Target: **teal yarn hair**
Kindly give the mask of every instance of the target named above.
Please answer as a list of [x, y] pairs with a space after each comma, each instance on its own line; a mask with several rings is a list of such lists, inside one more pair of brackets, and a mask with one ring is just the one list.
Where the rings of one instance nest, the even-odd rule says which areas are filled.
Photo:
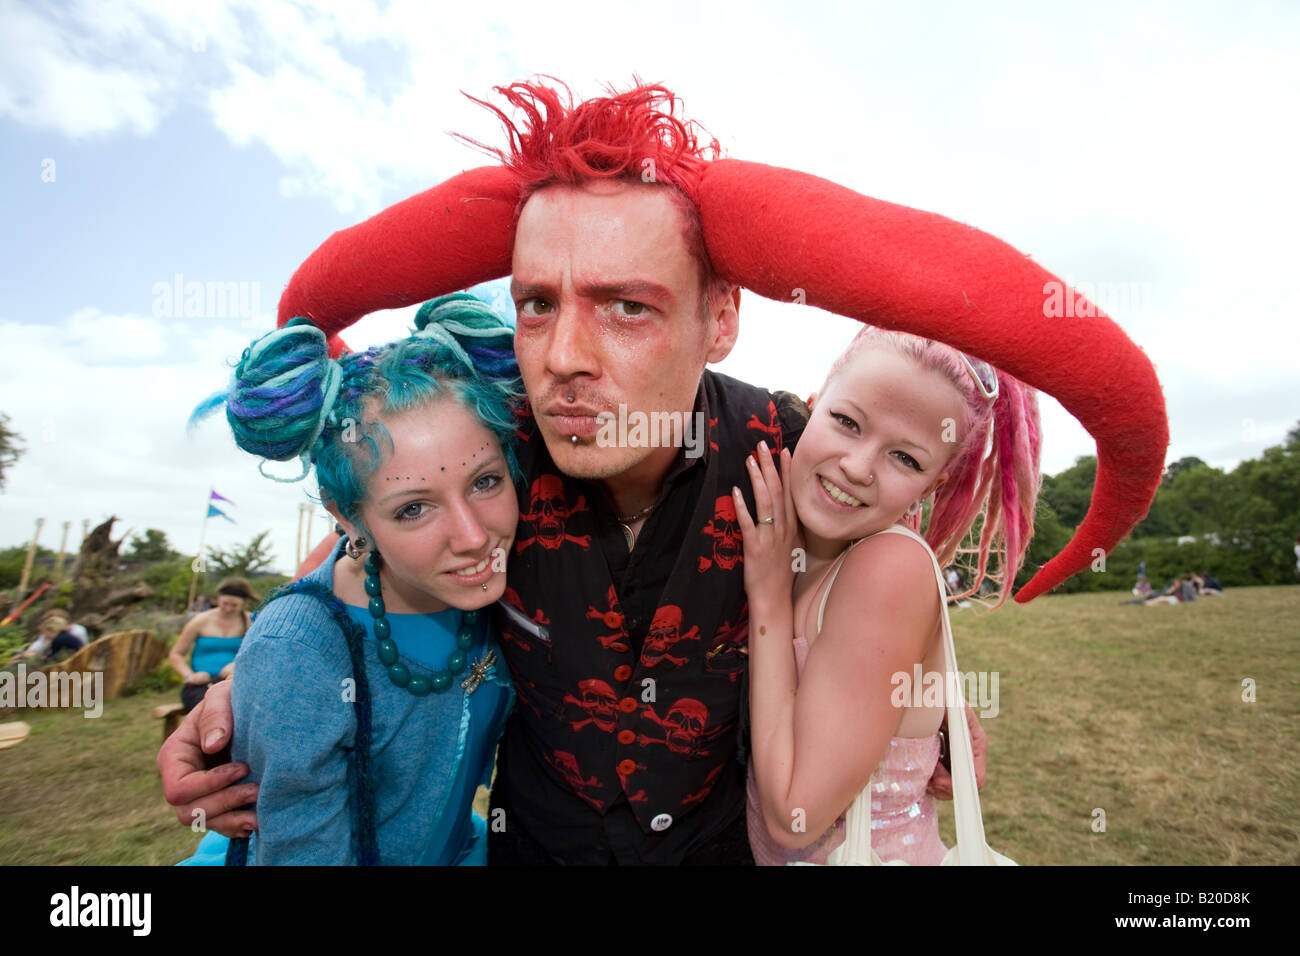
[[344, 517], [357, 524], [357, 507], [364, 498], [366, 480], [392, 449], [391, 436], [375, 417], [421, 407], [448, 396], [458, 401], [499, 439], [513, 479], [521, 477], [513, 446], [523, 389], [513, 351], [513, 331], [489, 306], [469, 294], [457, 293], [428, 301], [416, 314], [416, 331], [407, 339], [330, 359], [324, 334], [307, 319], [300, 317], [254, 341], [238, 361], [230, 388], [203, 401], [190, 417], [191, 426], [223, 405], [237, 445], [267, 461], [301, 460], [303, 473], [288, 480], [261, 472], [276, 481], [301, 481], [315, 464], [322, 502], [335, 504]]

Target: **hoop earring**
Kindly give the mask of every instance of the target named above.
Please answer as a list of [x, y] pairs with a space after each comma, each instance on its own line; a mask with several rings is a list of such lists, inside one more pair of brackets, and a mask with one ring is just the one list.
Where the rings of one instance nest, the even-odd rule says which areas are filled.
[[920, 499], [918, 499], [909, 506], [906, 513], [909, 518], [917, 515], [922, 510], [922, 503]]
[[356, 539], [355, 542], [349, 539], [345, 545], [345, 551], [348, 556], [354, 560], [361, 560], [367, 547], [368, 543], [365, 537], [361, 536]]

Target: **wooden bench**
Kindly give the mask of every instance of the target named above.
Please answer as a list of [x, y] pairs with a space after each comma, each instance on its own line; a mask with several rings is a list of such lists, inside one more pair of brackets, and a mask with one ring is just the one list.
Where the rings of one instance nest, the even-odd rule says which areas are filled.
[[164, 742], [179, 726], [185, 717], [184, 704], [178, 703], [157, 705], [153, 711], [153, 717], [164, 720], [163, 729], [163, 738]]
[[28, 736], [30, 730], [29, 725], [21, 721], [13, 721], [0, 724], [0, 750], [8, 749], [22, 743]]
[[106, 635], [85, 646], [63, 661], [40, 668], [43, 673], [103, 672], [103, 700], [115, 699], [133, 683], [151, 672], [167, 657], [167, 646], [149, 630], [129, 630]]

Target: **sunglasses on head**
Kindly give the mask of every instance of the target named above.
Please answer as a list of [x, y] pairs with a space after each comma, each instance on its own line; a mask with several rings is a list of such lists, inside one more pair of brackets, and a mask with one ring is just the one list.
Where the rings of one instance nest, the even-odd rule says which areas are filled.
[[983, 397], [991, 404], [999, 396], [999, 384], [996, 372], [990, 364], [980, 359], [972, 357], [963, 352], [958, 351]]

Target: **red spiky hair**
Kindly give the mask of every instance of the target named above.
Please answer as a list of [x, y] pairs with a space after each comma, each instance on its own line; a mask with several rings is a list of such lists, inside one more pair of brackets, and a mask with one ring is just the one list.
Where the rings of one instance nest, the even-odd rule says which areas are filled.
[[493, 88], [524, 119], [520, 125], [496, 105], [466, 94], [467, 98], [494, 113], [502, 124], [509, 147], [501, 150], [459, 134], [453, 135], [500, 160], [504, 167], [514, 173], [521, 186], [516, 216], [535, 191], [554, 185], [579, 187], [593, 180], [623, 180], [639, 184], [652, 183], [672, 187], [667, 196], [682, 213], [687, 250], [699, 264], [705, 306], [732, 286], [716, 274], [708, 253], [696, 200], [699, 179], [709, 163], [723, 155], [717, 140], [696, 122], [678, 115], [684, 104], [673, 92], [660, 84], [648, 84], [633, 76], [634, 87], [622, 93], [607, 85], [608, 95], [574, 103], [570, 87], [554, 77], [540, 77], [557, 84], [557, 89], [532, 80]]
[[501, 121], [509, 144], [507, 149], [498, 149], [457, 134], [459, 138], [498, 158], [520, 180], [521, 204], [538, 189], [557, 184], [577, 186], [594, 179], [624, 179], [673, 185], [694, 202], [698, 180], [708, 162], [721, 156], [720, 144], [695, 122], [678, 116], [681, 100], [663, 85], [642, 83], [635, 75], [633, 88], [621, 93], [607, 86], [608, 95], [575, 104], [569, 87], [558, 79], [545, 76], [564, 91], [536, 82], [518, 82], [493, 88], [524, 118], [523, 129], [496, 105], [466, 94], [468, 98], [494, 113]]

